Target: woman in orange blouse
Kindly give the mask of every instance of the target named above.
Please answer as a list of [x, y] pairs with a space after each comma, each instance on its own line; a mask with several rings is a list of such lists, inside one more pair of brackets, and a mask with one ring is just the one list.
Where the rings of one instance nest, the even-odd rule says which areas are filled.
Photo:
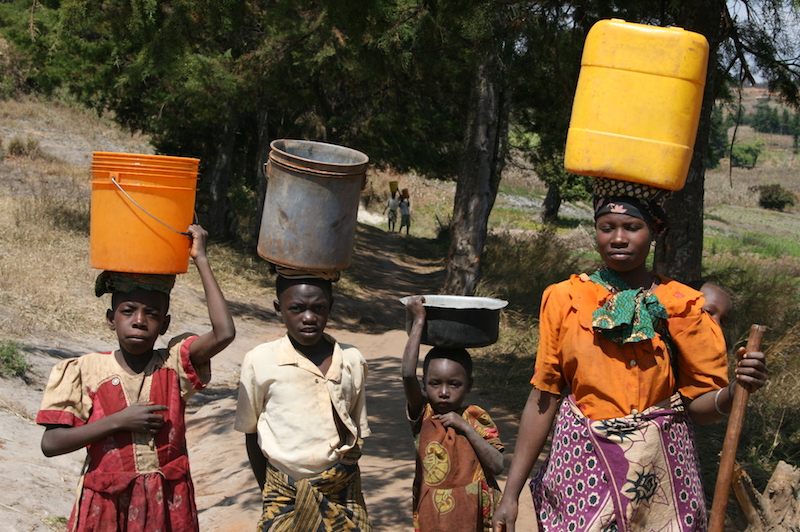
[[[546, 288], [541, 305], [539, 346], [531, 392], [523, 412], [517, 442], [502, 501], [494, 516], [495, 531], [514, 531], [520, 493], [553, 427], [551, 454], [531, 484], [539, 529], [547, 531], [705, 530], [705, 506], [693, 440], [692, 423], [711, 423], [730, 411], [735, 387], [728, 384], [725, 342], [720, 328], [702, 308], [703, 294], [683, 284], [650, 272], [645, 265], [652, 241], [666, 227], [662, 205], [666, 191], [607, 179], [597, 179], [595, 205], [596, 244], [605, 266], [591, 275], [582, 274]], [[767, 376], [763, 353], [745, 353], [741, 347], [735, 377], [752, 392], [762, 387]]]

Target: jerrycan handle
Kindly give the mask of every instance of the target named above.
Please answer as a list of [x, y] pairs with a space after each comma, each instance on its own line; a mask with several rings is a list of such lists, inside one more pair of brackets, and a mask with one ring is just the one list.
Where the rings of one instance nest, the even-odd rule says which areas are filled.
[[[157, 218], [145, 209], [130, 196], [121, 186], [118, 182], [119, 174], [118, 172], [110, 172], [110, 178], [111, 182], [121, 191], [124, 196], [143, 212], [149, 216], [153, 219], [166, 227], [176, 233], [187, 236], [192, 236], [187, 232], [182, 232], [175, 229], [166, 223], [161, 220]], [[196, 219], [196, 213], [195, 216]]]

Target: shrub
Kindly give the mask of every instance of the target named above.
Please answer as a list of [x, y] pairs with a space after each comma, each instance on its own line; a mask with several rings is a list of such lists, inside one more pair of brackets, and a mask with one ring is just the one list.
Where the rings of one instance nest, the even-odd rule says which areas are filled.
[[27, 135], [25, 138], [15, 135], [10, 140], [8, 148], [8, 155], [14, 157], [27, 157], [33, 159], [43, 157], [43, 153], [40, 147], [39, 139], [31, 135]]
[[574, 254], [575, 250], [557, 235], [554, 229], [546, 228], [531, 235], [513, 236], [509, 234], [492, 234], [488, 236], [482, 260], [482, 270], [483, 278], [477, 290], [487, 295], [492, 294], [509, 300], [511, 308], [537, 316], [544, 289], [551, 284], [568, 278], [570, 274], [579, 271], [578, 259]]
[[782, 211], [788, 206], [795, 206], [795, 201], [794, 194], [790, 191], [781, 187], [779, 184], [774, 184], [757, 187], [760, 190], [759, 205], [763, 208], [771, 210]]
[[16, 341], [2, 340], [0, 343], [0, 375], [5, 376], [23, 377], [31, 366], [26, 359], [23, 346]]
[[17, 49], [16, 47], [7, 40], [0, 36], [0, 100], [9, 99], [26, 92], [26, 81], [32, 69], [31, 62], [24, 57]]
[[760, 155], [762, 150], [760, 144], [738, 144], [733, 146], [731, 153], [731, 165], [735, 167], [739, 167], [751, 169], [754, 168]]

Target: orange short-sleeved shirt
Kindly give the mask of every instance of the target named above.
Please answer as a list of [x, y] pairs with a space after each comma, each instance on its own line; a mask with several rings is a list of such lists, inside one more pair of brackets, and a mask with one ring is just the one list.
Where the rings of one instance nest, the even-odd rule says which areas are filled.
[[[619, 417], [642, 411], [668, 397], [674, 392], [676, 383], [664, 340], [659, 335], [649, 340], [619, 345], [594, 332], [592, 325], [592, 314], [611, 295], [604, 287], [591, 281], [585, 273], [546, 288], [540, 311], [540, 339], [532, 383], [537, 389], [556, 394], [569, 387], [584, 415], [595, 420]], [[677, 386], [683, 396], [693, 400], [706, 392], [719, 389], [728, 384], [727, 354], [722, 330], [702, 308], [704, 300], [700, 292], [680, 283], [664, 277], [658, 277], [659, 283], [653, 292], [667, 309], [670, 335], [679, 352]]]

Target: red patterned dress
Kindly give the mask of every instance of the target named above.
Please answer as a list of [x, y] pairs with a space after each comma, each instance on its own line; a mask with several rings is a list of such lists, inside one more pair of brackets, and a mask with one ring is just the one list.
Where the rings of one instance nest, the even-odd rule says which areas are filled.
[[167, 349], [155, 350], [150, 362], [142, 373], [131, 375], [120, 366], [113, 353], [93, 353], [60, 362], [52, 370], [36, 422], [41, 425], [78, 426], [93, 422], [122, 410], [132, 404], [149, 401], [155, 404], [167, 406], [164, 426], [155, 434], [147, 434], [119, 431], [89, 445], [85, 472], [81, 479], [78, 498], [69, 521], [69, 531], [128, 532], [194, 532], [199, 529], [186, 448], [184, 415], [186, 400], [210, 381], [210, 365], [194, 368], [189, 358], [189, 346], [196, 336], [192, 336]]

